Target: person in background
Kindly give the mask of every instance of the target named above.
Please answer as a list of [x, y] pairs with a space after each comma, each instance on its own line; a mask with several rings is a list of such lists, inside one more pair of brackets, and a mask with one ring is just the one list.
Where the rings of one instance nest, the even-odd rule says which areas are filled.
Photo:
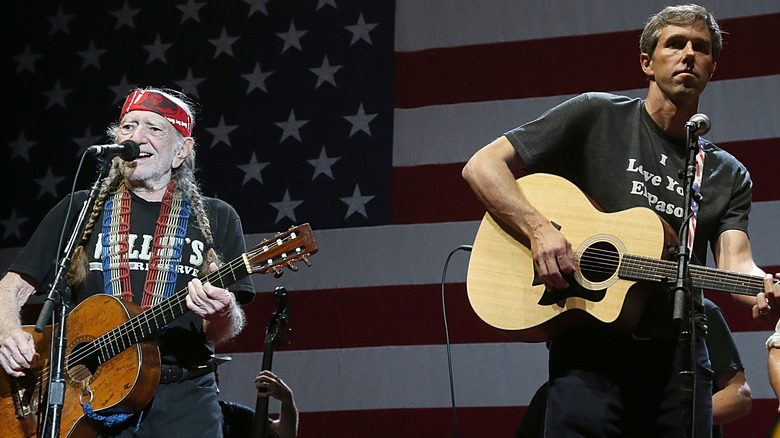
[[[292, 390], [287, 386], [283, 380], [270, 371], [261, 371], [254, 379], [255, 386], [258, 391], [258, 397], [273, 397], [281, 402], [279, 418], [275, 420], [270, 419], [269, 438], [297, 438], [298, 424], [298, 412], [295, 404]], [[222, 412], [222, 429], [224, 438], [245, 438], [250, 436], [255, 415], [255, 410], [245, 405], [229, 401], [220, 400], [219, 402]], [[218, 365], [233, 360], [229, 357], [218, 357], [214, 357]], [[218, 385], [219, 383], [219, 374], [217, 370], [216, 375]]]

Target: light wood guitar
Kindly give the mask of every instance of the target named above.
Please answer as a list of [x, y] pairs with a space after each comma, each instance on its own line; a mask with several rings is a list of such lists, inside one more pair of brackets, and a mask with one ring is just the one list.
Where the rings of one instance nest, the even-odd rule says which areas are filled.
[[[85, 299], [69, 313], [66, 325], [68, 344], [66, 350], [65, 378], [67, 382], [59, 437], [95, 437], [100, 430], [100, 424], [85, 416], [82, 404], [89, 402], [93, 410], [102, 415], [137, 412], [149, 403], [156, 390], [161, 373], [159, 351], [153, 337], [166, 325], [187, 312], [186, 299], [188, 291], [184, 288], [162, 302], [142, 312], [140, 307], [105, 294], [98, 294]], [[37, 437], [42, 434], [49, 375], [51, 325], [41, 334], [35, 332], [32, 325], [23, 329], [33, 335], [36, 350], [40, 356], [37, 367], [26, 371], [26, 377], [12, 378], [0, 370], [0, 438]], [[310, 226], [303, 224], [266, 240], [217, 270], [205, 276], [200, 280], [225, 288], [251, 274], [272, 272], [278, 276], [285, 267], [297, 269], [292, 263], [303, 261], [308, 264], [308, 257], [318, 251]]]
[[[568, 289], [557, 291], [546, 291], [536, 273], [528, 239], [499, 220], [489, 213], [484, 216], [476, 236], [468, 267], [467, 292], [471, 305], [478, 316], [490, 325], [505, 331], [512, 338], [526, 342], [541, 342], [549, 339], [582, 318], [594, 318], [617, 329], [630, 330], [635, 326], [648, 295], [658, 290], [658, 283], [674, 282], [678, 262], [668, 260], [670, 245], [677, 243], [674, 230], [649, 208], [634, 208], [614, 213], [605, 213], [572, 183], [560, 177], [548, 174], [532, 174], [517, 180], [517, 184], [532, 205], [553, 223], [573, 245], [576, 269]], [[700, 266], [690, 265], [693, 287], [750, 295], [763, 292], [763, 277]]]

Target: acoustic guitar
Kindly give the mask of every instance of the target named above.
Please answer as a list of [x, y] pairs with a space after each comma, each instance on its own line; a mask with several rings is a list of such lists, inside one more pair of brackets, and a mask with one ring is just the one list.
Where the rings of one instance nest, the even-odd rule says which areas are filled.
[[[187, 287], [143, 312], [140, 307], [105, 294], [94, 295], [84, 300], [70, 312], [66, 324], [68, 339], [64, 377], [66, 384], [59, 437], [96, 437], [102, 424], [85, 416], [82, 405], [89, 402], [94, 411], [102, 415], [137, 412], [149, 403], [156, 390], [161, 375], [159, 350], [152, 336], [175, 319], [189, 311], [186, 305]], [[37, 352], [40, 356], [37, 367], [26, 371], [26, 377], [14, 378], [0, 371], [0, 436], [4, 438], [36, 437], [42, 434], [49, 375], [49, 360], [51, 348], [51, 325], [42, 333], [36, 333], [32, 326], [23, 326], [24, 330], [32, 334]], [[224, 288], [251, 274], [272, 272], [279, 277], [285, 267], [297, 270], [293, 263], [302, 261], [308, 264], [308, 257], [316, 253], [317, 248], [310, 226], [303, 224], [266, 240], [217, 270], [203, 277], [200, 281]]]
[[[289, 295], [284, 288], [279, 287], [275, 289], [274, 300], [277, 306], [276, 310], [272, 315], [266, 330], [263, 358], [262, 360], [261, 371], [270, 371], [272, 367], [273, 355], [274, 351], [282, 345], [284, 341], [283, 337], [286, 332], [290, 331], [288, 324], [290, 308], [290, 300]], [[267, 438], [270, 426], [268, 419], [269, 397], [258, 397], [256, 403], [255, 412], [250, 437], [248, 438]], [[262, 388], [257, 391], [262, 392], [266, 388]]]
[[[527, 342], [544, 342], [580, 320], [592, 318], [620, 330], [633, 330], [648, 295], [658, 290], [658, 284], [674, 282], [678, 262], [664, 259], [677, 241], [674, 230], [649, 208], [638, 207], [614, 213], [605, 213], [572, 183], [561, 177], [539, 173], [517, 179], [517, 184], [530, 203], [554, 224], [571, 243], [575, 257], [575, 272], [569, 280], [570, 288], [547, 292], [535, 269], [528, 239], [489, 213], [484, 216], [476, 236], [468, 267], [467, 292], [470, 303], [477, 315], [488, 324], [503, 331], [516, 340]], [[693, 287], [747, 295], [756, 295], [764, 290], [763, 277], [691, 264], [690, 271]]]

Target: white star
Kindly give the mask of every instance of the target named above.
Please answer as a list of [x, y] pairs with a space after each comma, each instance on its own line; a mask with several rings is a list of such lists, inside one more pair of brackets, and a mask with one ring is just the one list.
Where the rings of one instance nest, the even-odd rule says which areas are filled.
[[87, 125], [84, 136], [80, 138], [73, 139], [74, 142], [79, 146], [78, 155], [79, 156], [83, 155], [88, 147], [93, 145], [104, 136], [102, 135], [91, 135], [91, 128]]
[[323, 62], [321, 66], [317, 68], [311, 68], [310, 70], [317, 75], [317, 82], [315, 86], [315, 89], [319, 87], [322, 83], [327, 82], [331, 83], [332, 85], [337, 86], [334, 75], [342, 66], [339, 65], [333, 66], [330, 65], [326, 54], [325, 54]]
[[237, 166], [245, 173], [242, 185], [243, 185], [252, 180], [256, 180], [262, 184], [263, 182], [261, 171], [271, 163], [267, 162], [258, 162], [256, 156], [254, 152], [249, 163]]
[[25, 160], [30, 162], [29, 151], [37, 142], [29, 141], [27, 140], [24, 131], [22, 131], [16, 141], [10, 142], [11, 150], [12, 148], [11, 161], [17, 156], [21, 156]]
[[344, 116], [352, 125], [352, 127], [349, 135], [350, 137], [359, 131], [365, 132], [371, 137], [371, 133], [369, 124], [377, 115], [376, 113], [372, 114], [366, 114], [363, 108], [363, 104], [361, 103], [358, 110], [356, 114], [352, 116]]
[[205, 78], [195, 78], [192, 73], [192, 69], [190, 68], [185, 79], [180, 81], [176, 81], [176, 84], [180, 86], [185, 94], [194, 96], [198, 98], [200, 97], [197, 89], [198, 85], [206, 80]]
[[297, 220], [293, 210], [305, 201], [291, 201], [288, 190], [285, 190], [285, 192], [283, 200], [278, 202], [270, 202], [269, 204], [274, 208], [278, 210], [278, 213], [274, 222], [277, 223], [282, 219], [286, 217], [291, 218], [294, 224]]
[[346, 204], [347, 204], [348, 208], [346, 213], [344, 219], [355, 213], [358, 213], [367, 218], [367, 214], [365, 208], [365, 204], [374, 198], [374, 196], [362, 196], [358, 185], [356, 185], [352, 197], [343, 197], [339, 199]]
[[161, 35], [157, 34], [154, 43], [150, 45], [146, 45], [142, 46], [149, 52], [149, 57], [147, 60], [147, 64], [151, 63], [153, 60], [158, 59], [162, 61], [163, 63], [167, 63], [165, 53], [173, 44], [163, 44], [161, 41], [160, 36]]
[[330, 5], [331, 6], [335, 9], [337, 9], [337, 6], [335, 2], [337, 0], [319, 0], [317, 5], [315, 9], [317, 11], [326, 5]]
[[275, 122], [276, 125], [283, 129], [282, 137], [280, 142], [283, 142], [286, 138], [291, 136], [295, 138], [300, 142], [301, 138], [299, 131], [299, 129], [307, 123], [308, 123], [308, 120], [299, 120], [301, 121], [295, 119], [294, 110], [291, 110], [290, 114], [286, 122]]
[[45, 91], [44, 94], [48, 97], [49, 101], [46, 108], [47, 109], [55, 105], [59, 105], [63, 107], [63, 108], [67, 108], [65, 101], [65, 96], [70, 93], [73, 89], [64, 89], [61, 87], [59, 79], [57, 79], [54, 88], [48, 91]]
[[229, 126], [225, 125], [224, 119], [224, 115], [220, 117], [220, 122], [216, 127], [212, 128], [207, 128], [205, 129], [214, 136], [211, 146], [213, 147], [221, 142], [225, 144], [230, 147], [231, 146], [229, 137], [229, 133], [238, 128], [238, 126]]
[[339, 157], [331, 158], [327, 157], [326, 151], [323, 145], [319, 157], [315, 159], [311, 159], [307, 160], [315, 169], [312, 178], [312, 182], [319, 174], [324, 174], [334, 180], [331, 167], [341, 158]]
[[134, 83], [132, 86], [127, 80], [125, 74], [123, 74], [119, 84], [115, 86], [109, 86], [115, 96], [113, 102], [115, 103], [121, 99], [124, 99], [128, 95], [130, 90], [134, 87]]
[[295, 27], [294, 22], [291, 22], [288, 32], [278, 33], [275, 34], [284, 40], [284, 44], [281, 53], [284, 53], [288, 48], [293, 47], [297, 48], [298, 50], [302, 50], [300, 38], [308, 32], [307, 30], [298, 31]]
[[255, 12], [259, 12], [265, 15], [268, 15], [266, 4], [269, 0], [244, 0], [250, 7], [247, 17], [252, 16]]
[[345, 26], [352, 34], [352, 39], [350, 45], [354, 44], [360, 40], [364, 40], [370, 44], [372, 44], [369, 32], [378, 25], [375, 23], [370, 23], [372, 24], [365, 23], [362, 13], [359, 16], [358, 21], [355, 25]]
[[177, 8], [182, 11], [182, 19], [180, 23], [181, 25], [190, 18], [197, 22], [200, 22], [199, 11], [202, 7], [206, 5], [206, 2], [200, 3], [196, 3], [195, 0], [188, 0], [187, 5], [177, 5]]
[[56, 199], [58, 196], [56, 186], [57, 184], [66, 179], [67, 178], [61, 177], [55, 177], [52, 170], [51, 165], [47, 171], [46, 176], [42, 178], [38, 178], [34, 179], [40, 186], [40, 191], [38, 197], [38, 199], [42, 198], [45, 193], [51, 193]]
[[242, 74], [242, 77], [248, 81], [249, 85], [246, 94], [248, 94], [256, 88], [262, 90], [263, 92], [267, 92], [265, 81], [273, 72], [264, 72], [261, 70], [259, 62], [256, 65], [254, 72], [246, 74]]
[[17, 73], [18, 73], [24, 70], [28, 70], [31, 72], [35, 73], [34, 63], [43, 56], [41, 55], [32, 54], [31, 50], [29, 45], [26, 45], [24, 54], [14, 56], [14, 58], [19, 64], [17, 69]]
[[212, 44], [216, 46], [216, 51], [213, 59], [216, 59], [222, 52], [226, 53], [232, 57], [234, 57], [232, 50], [232, 44], [236, 42], [240, 37], [229, 37], [226, 32], [226, 29], [223, 27], [220, 37], [215, 39], [209, 39], [208, 41]]
[[68, 22], [76, 15], [65, 15], [63, 9], [61, 5], [58, 10], [57, 15], [48, 17], [47, 18], [50, 22], [52, 26], [50, 31], [50, 35], [56, 33], [57, 31], [61, 31], [67, 34], [69, 33], [68, 28]]
[[20, 225], [28, 221], [30, 218], [21, 218], [17, 216], [15, 208], [13, 209], [10, 218], [0, 221], [5, 229], [3, 239], [5, 239], [11, 235], [15, 235], [17, 237], [21, 239], [22, 237], [19, 229]]
[[115, 27], [116, 30], [125, 25], [132, 29], [135, 28], [133, 19], [140, 11], [140, 9], [130, 9], [129, 5], [127, 1], [125, 1], [122, 8], [118, 10], [112, 11], [111, 10], [111, 14], [114, 15], [117, 20]]
[[96, 49], [95, 45], [94, 40], [92, 40], [87, 50], [78, 52], [79, 56], [81, 56], [84, 60], [82, 67], [83, 71], [87, 66], [92, 65], [100, 69], [99, 57], [107, 51], [107, 50]]

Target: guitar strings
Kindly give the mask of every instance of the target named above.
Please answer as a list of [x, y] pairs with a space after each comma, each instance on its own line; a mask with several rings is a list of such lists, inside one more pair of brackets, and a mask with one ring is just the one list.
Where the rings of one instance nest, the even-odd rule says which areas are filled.
[[[677, 263], [671, 261], [627, 254], [621, 257], [617, 251], [595, 248], [589, 249], [580, 256], [580, 271], [610, 274], [615, 272], [632, 275], [640, 280], [654, 280], [659, 282], [666, 278], [673, 278], [676, 274]], [[721, 288], [733, 293], [753, 295], [763, 291], [763, 278], [749, 273], [740, 273], [695, 265], [690, 265], [690, 271], [692, 279], [698, 282], [697, 285], [703, 287], [710, 285], [714, 288]]]
[[[187, 288], [184, 288], [169, 298], [141, 313], [100, 336], [89, 342], [76, 354], [68, 357], [70, 363], [77, 363], [89, 356], [104, 349], [107, 353], [113, 353], [107, 349], [116, 344], [115, 352], [102, 361], [106, 361], [139, 341], [137, 331], [141, 332], [141, 339], [146, 338], [160, 327], [152, 328], [151, 321], [157, 322], [157, 316], [165, 316], [165, 310], [160, 310], [164, 307], [168, 307], [168, 312], [172, 314], [176, 305], [182, 313], [187, 312], [186, 305]], [[289, 240], [295, 239], [292, 232], [288, 236], [272, 238], [260, 243], [253, 249], [230, 261], [220, 269], [204, 276], [201, 280], [215, 284], [216, 279], [220, 281], [220, 285], [224, 285], [223, 272], [225, 267], [229, 267], [234, 280], [236, 282], [234, 271], [244, 265], [244, 254], [249, 259], [253, 259], [269, 250], [281, 246]], [[127, 334], [129, 340], [130, 334], [135, 334], [135, 342], [131, 342], [128, 346], [120, 349], [116, 341]], [[48, 373], [50, 369], [48, 365], [36, 370], [31, 370], [33, 375]], [[143, 334], [143, 327], [145, 323], [150, 330], [148, 334]], [[298, 255], [302, 257], [306, 255]]]

